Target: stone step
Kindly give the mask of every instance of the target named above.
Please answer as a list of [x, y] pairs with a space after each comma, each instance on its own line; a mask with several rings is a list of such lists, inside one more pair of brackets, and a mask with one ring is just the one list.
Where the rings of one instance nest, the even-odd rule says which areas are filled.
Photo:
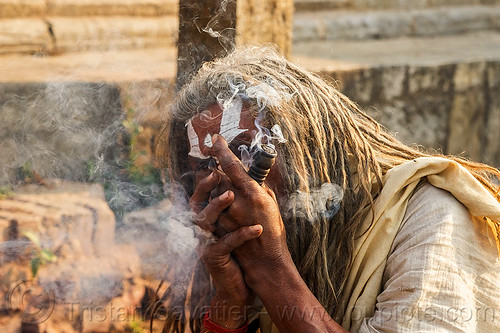
[[0, 19], [0, 54], [13, 53], [60, 53], [87, 50], [102, 50], [157, 47], [166, 46], [173, 46], [177, 37], [178, 22], [176, 16], [156, 17], [133, 17], [119, 16], [97, 17], [81, 17], [77, 19], [70, 17], [49, 17], [43, 18], [28, 18]]
[[[10, 82], [22, 85], [32, 82], [82, 81], [87, 82], [139, 82], [147, 80], [164, 79], [172, 80], [176, 72], [176, 49], [171, 47], [162, 47], [162, 48], [119, 50], [77, 52], [48, 56], [35, 56], [19, 54], [0, 55], [0, 82], [11, 86]], [[5, 93], [0, 83], [0, 95]]]
[[0, 0], [0, 18], [13, 17], [39, 16], [43, 14], [46, 8], [45, 0]]
[[479, 61], [500, 61], [500, 32], [480, 31], [468, 34], [425, 37], [402, 37], [389, 39], [371, 40], [342, 40], [298, 42], [293, 45], [292, 52], [296, 58], [306, 61], [308, 67], [314, 71], [324, 70], [328, 68], [369, 68], [397, 66], [436, 66], [444, 64], [452, 64]]
[[0, 18], [10, 18], [34, 16], [112, 16], [120, 15], [131, 16], [155, 16], [176, 15], [178, 10], [177, 0], [82, 0], [78, 1], [74, 0], [0, 0]]
[[317, 11], [329, 9], [341, 9], [352, 8], [353, 6], [352, 0], [295, 0], [294, 5], [296, 13], [303, 11]]
[[[143, 48], [174, 46], [177, 36], [178, 20], [176, 15], [160, 17], [132, 17], [120, 16], [96, 17], [82, 16], [77, 18], [56, 16], [57, 17], [0, 19], [0, 54], [12, 53], [61, 52], [92, 50]], [[500, 29], [500, 6], [475, 6], [404, 11], [385, 10], [381, 11], [355, 12], [351, 11], [301, 12], [296, 13], [294, 21], [294, 42], [340, 40], [353, 40], [444, 35], [460, 34], [465, 32]]]
[[500, 5], [494, 6], [479, 5], [477, 6], [460, 6], [412, 10], [389, 10], [367, 11], [333, 10], [321, 11], [303, 11], [295, 13], [293, 32], [294, 42], [308, 41], [378, 39], [384, 38], [433, 36], [457, 34], [483, 30], [500, 30]]
[[466, 0], [452, 1], [451, 5], [449, 0], [400, 0], [396, 1], [392, 0], [295, 0], [295, 7], [298, 12], [305, 10], [345, 9], [355, 9], [359, 10], [368, 9], [419, 9], [454, 5], [459, 6], [466, 5], [483, 5], [500, 4], [500, 0]]
[[[117, 15], [138, 16], [155, 16], [172, 15], [178, 13], [178, 1], [174, 0], [83, 0], [79, 1], [73, 0], [0, 0], [0, 18], [7, 18], [48, 15], [53, 16], [113, 16]], [[314, 10], [323, 11], [329, 9], [354, 9], [358, 10], [375, 9], [420, 9], [450, 6], [450, 0], [402, 0], [398, 1], [390, 0], [295, 0], [295, 7], [297, 12]], [[462, 0], [454, 1], [453, 5], [458, 6], [485, 5], [500, 4], [500, 0]]]
[[[97, 0], [89, 0], [76, 4], [72, 4], [73, 0], [55, 0], [51, 2], [18, 0], [0, 0], [0, 26], [0, 54], [13, 53], [61, 53], [78, 51], [162, 47], [173, 47], [177, 38], [178, 19], [175, 13], [177, 4], [170, 2], [170, 10], [157, 11], [165, 16], [145, 16], [147, 11], [143, 10], [144, 16], [123, 16], [128, 13], [132, 14], [135, 7], [150, 6], [161, 1], [131, 0], [121, 0], [116, 5], [119, 9], [113, 10], [114, 3], [110, 0], [101, 6], [97, 6]], [[295, 13], [293, 33], [295, 42], [314, 41], [373, 39], [404, 37], [414, 37], [457, 34], [474, 31], [500, 29], [500, 6], [478, 5], [474, 6], [420, 9], [407, 11], [401, 10], [374, 10], [360, 11], [344, 10], [308, 11], [300, 10]], [[60, 16], [43, 15], [33, 15], [45, 5]], [[15, 5], [19, 5], [18, 12], [20, 17], [1, 19], [4, 14], [12, 11]], [[332, 1], [328, 4], [340, 4], [342, 0]], [[112, 13], [120, 13], [124, 15], [106, 16]], [[72, 14], [89, 15], [73, 17]], [[142, 14], [138, 8], [135, 14]]]
[[[369, 68], [399, 66], [435, 66], [444, 64], [480, 61], [500, 61], [500, 32], [482, 31], [469, 34], [411, 38], [405, 37], [378, 40], [336, 41], [320, 41], [298, 42], [293, 45], [292, 59], [312, 71], [349, 70], [359, 68]], [[136, 82], [155, 79], [170, 80], [175, 77], [176, 65], [176, 49], [172, 47], [157, 47], [149, 49], [95, 51], [77, 52], [44, 57], [25, 55], [4, 55], [0, 57], [0, 82], [47, 82], [57, 77], [57, 81], [81, 81]]]

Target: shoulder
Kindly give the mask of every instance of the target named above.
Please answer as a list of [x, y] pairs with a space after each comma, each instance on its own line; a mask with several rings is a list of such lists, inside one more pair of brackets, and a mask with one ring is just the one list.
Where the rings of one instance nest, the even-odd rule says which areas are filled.
[[377, 298], [377, 307], [374, 317], [366, 320], [360, 331], [457, 331], [472, 332], [477, 330], [488, 331], [500, 329], [500, 309], [496, 300], [500, 298], [500, 266], [498, 257], [483, 234], [480, 223], [472, 218], [467, 209], [448, 192], [424, 182], [417, 187], [408, 203], [406, 212], [400, 228], [395, 238], [385, 266], [382, 291]]
[[422, 182], [417, 188], [408, 203], [406, 211], [399, 230], [394, 240], [390, 253], [393, 258], [402, 252], [407, 251], [409, 247], [418, 245], [419, 247], [426, 246], [426, 250], [429, 251], [438, 247], [448, 245], [458, 245], [466, 234], [471, 233], [472, 219], [466, 207], [448, 192], [444, 190], [434, 187], [427, 182]]

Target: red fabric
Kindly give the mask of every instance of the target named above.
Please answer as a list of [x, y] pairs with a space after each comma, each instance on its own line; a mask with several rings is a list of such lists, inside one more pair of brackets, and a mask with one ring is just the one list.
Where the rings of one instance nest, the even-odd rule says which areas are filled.
[[204, 317], [203, 319], [203, 323], [206, 329], [212, 332], [217, 333], [246, 333], [248, 330], [248, 320], [245, 324], [245, 325], [239, 328], [235, 329], [229, 329], [221, 326], [213, 322], [210, 318], [209, 312], [207, 312]]

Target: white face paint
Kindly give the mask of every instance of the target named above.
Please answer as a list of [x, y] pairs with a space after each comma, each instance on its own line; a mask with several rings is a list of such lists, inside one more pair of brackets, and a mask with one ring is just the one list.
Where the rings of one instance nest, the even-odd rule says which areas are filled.
[[239, 98], [232, 101], [234, 102], [222, 112], [222, 118], [220, 126], [220, 135], [229, 143], [240, 134], [246, 131], [246, 129], [240, 129], [239, 127], [241, 118], [242, 102]]
[[225, 107], [224, 111], [216, 110], [211, 111], [207, 110], [191, 118], [186, 124], [190, 147], [189, 155], [196, 158], [203, 159], [208, 159], [207, 149], [212, 146], [211, 140], [212, 134], [220, 134], [229, 143], [234, 140], [237, 136], [248, 130], [240, 127], [242, 104], [242, 100], [236, 97], [230, 104]]
[[187, 129], [187, 132], [190, 144], [190, 150], [189, 155], [198, 158], [203, 159], [207, 158], [201, 151], [200, 149], [199, 140], [198, 136], [195, 131], [192, 124], [192, 120], [189, 120], [186, 125]]

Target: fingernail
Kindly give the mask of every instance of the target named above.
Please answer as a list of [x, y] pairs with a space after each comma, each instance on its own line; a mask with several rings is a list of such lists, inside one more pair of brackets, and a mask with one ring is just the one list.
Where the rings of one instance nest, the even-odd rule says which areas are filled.
[[218, 134], [213, 134], [211, 137], [212, 144], [215, 144], [216, 140], [217, 140]]
[[216, 178], [217, 182], [220, 182], [221, 175], [219, 171], [217, 169], [213, 171], [214, 177], [215, 180]]
[[232, 191], [228, 190], [225, 192], [221, 195], [220, 194], [220, 198], [221, 200], [225, 200], [229, 198], [230, 194], [230, 192]]
[[260, 225], [254, 225], [250, 227], [250, 230], [253, 232], [258, 233], [262, 232], [262, 226]]

